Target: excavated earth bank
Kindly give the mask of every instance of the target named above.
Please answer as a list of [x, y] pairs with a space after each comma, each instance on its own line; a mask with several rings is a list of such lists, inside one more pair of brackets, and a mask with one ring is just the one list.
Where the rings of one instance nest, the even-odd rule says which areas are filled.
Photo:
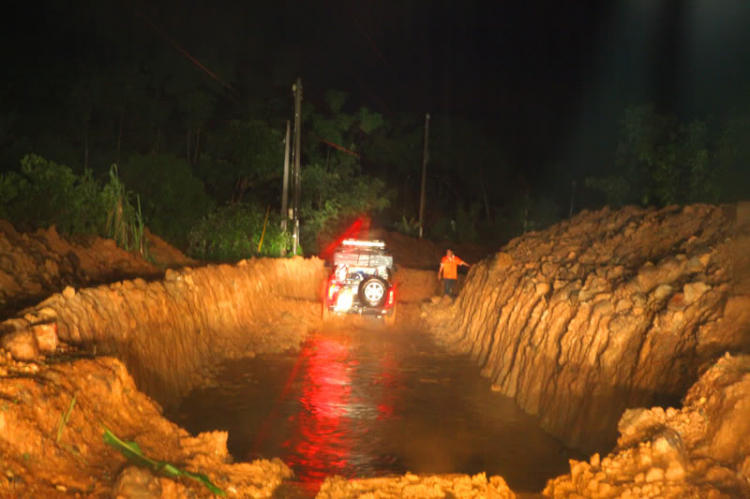
[[160, 407], [138, 390], [122, 362], [109, 357], [65, 359], [59, 354], [46, 362], [20, 363], [3, 358], [0, 364], [0, 485], [0, 497], [38, 498], [57, 497], [114, 497], [149, 498], [208, 497], [210, 493], [192, 480], [174, 480], [155, 476], [149, 471], [129, 465], [124, 457], [103, 442], [103, 425], [124, 440], [137, 442], [148, 457], [158, 460], [167, 460], [193, 472], [206, 473], [213, 482], [233, 497], [270, 497], [283, 480], [292, 476], [291, 470], [278, 459], [232, 464], [226, 449], [227, 434], [223, 432], [202, 433], [195, 438], [162, 417]]
[[604, 497], [703, 498], [750, 498], [750, 357], [746, 355], [734, 357], [727, 354], [707, 370], [690, 389], [680, 409], [671, 408], [629, 409], [623, 415], [618, 425], [620, 436], [615, 451], [602, 459], [595, 453], [588, 462], [571, 461], [571, 473], [548, 482], [543, 495], [553, 497]]
[[[309, 330], [320, 326], [320, 289], [328, 272], [320, 259], [255, 259], [234, 264], [164, 271], [117, 249], [110, 242], [94, 240], [83, 246], [62, 240], [53, 229], [29, 235], [17, 233], [5, 222], [3, 285], [5, 303], [18, 304], [30, 297], [60, 289], [63, 283], [85, 283], [123, 275], [145, 274], [149, 281], [140, 278], [80, 289], [70, 286], [0, 324], [0, 472], [0, 496], [45, 496], [67, 495], [136, 497], [139, 491], [151, 490], [155, 498], [211, 495], [194, 481], [173, 482], [134, 468], [124, 468], [125, 459], [102, 442], [102, 424], [123, 438], [136, 441], [153, 459], [173, 461], [192, 471], [206, 473], [233, 497], [268, 497], [292, 471], [279, 461], [232, 465], [226, 449], [227, 433], [215, 432], [194, 438], [161, 416], [161, 408], [144, 394], [164, 404], [177, 400], [209, 377], [211, 369], [224, 359], [298, 348]], [[401, 268], [396, 277], [403, 306], [398, 320], [407, 321], [419, 312], [407, 302], [423, 300], [434, 294], [438, 284], [434, 272]], [[121, 264], [107, 266], [107, 255]], [[441, 479], [445, 485], [458, 478]], [[93, 355], [114, 355], [121, 360]], [[62, 422], [68, 410], [71, 418]]]
[[501, 252], [471, 269], [464, 291], [450, 307], [427, 305], [424, 315], [442, 342], [456, 350], [470, 353], [500, 392], [513, 397], [526, 412], [538, 416], [544, 428], [574, 447], [590, 451], [612, 448], [618, 420], [626, 408], [675, 403], [697, 379], [699, 366], [726, 351], [747, 351], [750, 343], [750, 295], [748, 258], [750, 243], [747, 228], [747, 205], [718, 207], [699, 205], [659, 210], [631, 207], [618, 211], [585, 212], [546, 231], [531, 233], [510, 242]]
[[[740, 355], [704, 363], [727, 350], [743, 351], [748, 335], [750, 286], [745, 278], [750, 267], [748, 235], [739, 228], [744, 208], [700, 206], [659, 211], [631, 209], [585, 213], [544, 233], [533, 233], [514, 241], [496, 257], [474, 267], [458, 300], [426, 302], [437, 288], [434, 271], [400, 270], [401, 300], [423, 301], [423, 312], [441, 340], [453, 348], [472, 353], [499, 389], [515, 396], [523, 408], [537, 415], [551, 432], [583, 447], [599, 447], [618, 429], [622, 434], [614, 451], [602, 460], [597, 453], [587, 462], [571, 461], [571, 473], [550, 481], [543, 494], [552, 497], [747, 497], [750, 493], [750, 359]], [[164, 404], [201, 383], [211, 367], [225, 358], [297, 347], [309, 329], [319, 327], [317, 298], [326, 269], [319, 260], [261, 260], [167, 272], [163, 280], [136, 279], [92, 288], [67, 288], [0, 325], [0, 427], [0, 497], [207, 497], [212, 494], [195, 481], [167, 479], [128, 465], [122, 456], [102, 442], [102, 424], [126, 440], [135, 440], [151, 458], [171, 461], [190, 471], [204, 473], [231, 497], [267, 497], [281, 492], [292, 471], [278, 460], [233, 464], [226, 450], [226, 432], [213, 432], [193, 437], [163, 418], [155, 399]], [[318, 497], [515, 497], [499, 476], [407, 476], [347, 481], [333, 476], [324, 483]], [[687, 392], [682, 409], [623, 409], [680, 397]], [[415, 320], [419, 309], [407, 303], [399, 310], [399, 322]], [[90, 353], [111, 353], [123, 360], [85, 355], [57, 342], [57, 337]], [[707, 369], [689, 391], [703, 364]]]
[[237, 264], [167, 270], [164, 279], [148, 282], [140, 278], [79, 290], [69, 287], [0, 325], [0, 333], [12, 332], [9, 337], [22, 336], [39, 324], [56, 323], [59, 340], [102, 354], [112, 354], [124, 361], [140, 388], [163, 403], [175, 400], [199, 384], [206, 374], [205, 370], [225, 358], [281, 351], [298, 347], [311, 325], [318, 325], [319, 307], [317, 300], [319, 284], [325, 280], [326, 272], [320, 260], [297, 258], [287, 260], [254, 259]]
[[147, 278], [161, 278], [166, 267], [193, 265], [195, 262], [147, 230], [146, 235], [153, 264], [117, 247], [113, 240], [87, 237], [75, 242], [60, 237], [54, 227], [26, 234], [17, 232], [9, 222], [0, 219], [0, 319], [7, 317], [23, 306], [39, 302], [53, 292], [62, 290], [67, 286], [90, 286], [120, 279], [136, 277]]

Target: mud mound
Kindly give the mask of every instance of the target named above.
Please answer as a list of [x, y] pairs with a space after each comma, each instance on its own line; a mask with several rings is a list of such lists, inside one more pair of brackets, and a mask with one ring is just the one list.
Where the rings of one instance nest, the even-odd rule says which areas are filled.
[[9, 222], [0, 220], [0, 318], [9, 316], [12, 312], [42, 299], [69, 286], [77, 287], [97, 284], [135, 277], [155, 278], [163, 276], [165, 267], [184, 266], [196, 263], [152, 234], [148, 234], [155, 264], [151, 264], [138, 256], [118, 248], [114, 241], [97, 238], [82, 239], [77, 242], [59, 237], [54, 227], [32, 233], [19, 234]]
[[698, 365], [728, 350], [745, 351], [750, 343], [750, 296], [739, 291], [747, 288], [747, 277], [736, 256], [750, 252], [750, 239], [737, 228], [736, 207], [695, 206], [659, 210], [630, 207], [619, 211], [587, 212], [542, 232], [531, 233], [512, 241], [495, 257], [472, 268], [463, 291], [452, 306], [429, 305], [423, 314], [443, 342], [459, 351], [470, 353], [500, 392], [513, 397], [526, 412], [539, 416], [543, 427], [572, 446], [592, 451], [606, 448], [614, 442], [617, 419], [627, 407], [675, 404], [697, 378]]
[[158, 267], [176, 268], [195, 265], [199, 262], [186, 256], [183, 252], [175, 248], [158, 236], [146, 228], [145, 231], [145, 236], [148, 241], [149, 256]]
[[370, 238], [384, 240], [388, 249], [393, 253], [394, 261], [397, 265], [417, 269], [430, 269], [437, 270], [441, 260], [447, 249], [453, 249], [456, 255], [470, 263], [474, 263], [494, 253], [493, 248], [476, 244], [456, 244], [448, 242], [437, 243], [433, 241], [409, 236], [396, 232], [387, 232], [383, 230], [371, 230]]
[[189, 479], [175, 480], [155, 476], [145, 470], [128, 467], [126, 459], [103, 441], [103, 425], [126, 441], [136, 441], [145, 454], [152, 459], [168, 461], [188, 471], [207, 474], [213, 483], [236, 497], [270, 497], [277, 486], [293, 473], [279, 460], [232, 464], [226, 446], [227, 433], [223, 432], [204, 433], [194, 437], [162, 417], [159, 407], [137, 389], [122, 363], [112, 358], [97, 358], [62, 362], [48, 365], [24, 364], [0, 360], [0, 365], [6, 372], [0, 379], [0, 465], [4, 476], [0, 483], [0, 497], [156, 497], [169, 498], [214, 496], [202, 485]]
[[310, 327], [317, 326], [320, 320], [319, 289], [327, 274], [320, 259], [306, 260], [298, 257], [290, 260], [255, 259], [234, 265], [207, 266], [193, 269], [168, 270], [164, 280], [148, 282], [141, 278], [77, 291], [71, 286], [24, 312], [23, 316], [0, 323], [0, 335], [32, 329], [37, 324], [56, 323], [59, 339], [90, 351], [115, 355], [124, 360], [141, 389], [163, 403], [178, 398], [200, 383], [207, 368], [226, 358], [297, 348]]
[[[396, 287], [397, 298], [399, 303], [408, 302], [421, 302], [441, 292], [441, 283], [437, 278], [437, 271], [410, 269], [403, 267], [399, 267], [395, 273], [394, 280]], [[463, 275], [461, 280], [463, 285]]]
[[516, 495], [509, 489], [502, 477], [493, 476], [488, 480], [484, 474], [479, 474], [472, 477], [465, 475], [440, 475], [422, 476], [408, 473], [404, 476], [395, 478], [380, 478], [349, 480], [339, 477], [328, 478], [323, 484], [316, 498], [321, 499], [352, 499], [364, 497], [374, 497], [386, 499], [409, 498], [449, 497], [459, 499], [487, 498], [500, 499], [515, 499]]
[[652, 497], [673, 498], [750, 497], [750, 372], [750, 356], [733, 357], [726, 356], [708, 370], [690, 390], [684, 400], [682, 409], [631, 409], [624, 414], [619, 423], [620, 436], [617, 449], [602, 460], [597, 453], [587, 462], [571, 461], [571, 473], [550, 481], [543, 494], [552, 497]]
[[[688, 392], [682, 409], [624, 409], [676, 403], [698, 378], [699, 367], [727, 350], [744, 351], [750, 343], [750, 237], [740, 225], [740, 209], [700, 205], [682, 209], [648, 210], [634, 208], [586, 213], [543, 232], [528, 234], [511, 242], [501, 253], [473, 267], [458, 300], [423, 301], [436, 290], [435, 272], [402, 268], [442, 256], [444, 249], [406, 253], [397, 277], [408, 320], [418, 308], [444, 344], [475, 357], [498, 390], [515, 397], [521, 407], [538, 416], [547, 430], [579, 448], [602, 448], [620, 432], [617, 449], [604, 460], [595, 454], [589, 462], [571, 462], [571, 474], [550, 481], [544, 494], [553, 497], [739, 497], [748, 495], [750, 362], [747, 357], [725, 358], [714, 364]], [[164, 403], [203, 382], [207, 369], [224, 358], [294, 348], [319, 321], [319, 286], [328, 273], [320, 260], [260, 260], [166, 272], [162, 280], [137, 279], [82, 289], [70, 286], [0, 325], [0, 336], [13, 331], [14, 342], [30, 341], [41, 352], [53, 335], [90, 351], [114, 353], [128, 366], [139, 387]], [[202, 434], [194, 438], [161, 417], [159, 407], [138, 390], [121, 362], [110, 358], [72, 359], [58, 348], [56, 355], [26, 364], [0, 356], [0, 462], [7, 480], [0, 482], [0, 495], [105, 497], [150, 494], [160, 497], [209, 496], [210, 492], [192, 481], [169, 480], [132, 467], [102, 440], [100, 421], [123, 438], [136, 441], [148, 455], [206, 475], [234, 497], [270, 497], [291, 472], [278, 460], [229, 465], [225, 433]], [[4, 297], [30, 296], [92, 274], [106, 280], [114, 268], [162, 271], [144, 262], [113, 264], [105, 259], [117, 254], [107, 242], [78, 247], [49, 231], [23, 236], [0, 223], [1, 262]], [[405, 496], [514, 497], [499, 477], [407, 476], [361, 480], [328, 479], [319, 497]]]

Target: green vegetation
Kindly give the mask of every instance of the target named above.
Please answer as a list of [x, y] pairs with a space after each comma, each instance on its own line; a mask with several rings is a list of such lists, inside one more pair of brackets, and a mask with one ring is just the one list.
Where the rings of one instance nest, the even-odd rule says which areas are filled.
[[119, 247], [139, 253], [144, 257], [148, 257], [148, 246], [145, 237], [145, 223], [141, 211], [140, 198], [136, 196], [136, 208], [131, 201], [132, 195], [125, 188], [118, 176], [117, 165], [112, 165], [109, 174], [109, 181], [102, 190], [103, 203], [107, 216], [104, 235], [115, 240]]
[[[149, 256], [144, 234], [146, 226], [198, 259], [230, 262], [254, 256], [280, 256], [290, 253], [291, 233], [282, 231], [278, 210], [283, 156], [282, 131], [261, 120], [230, 120], [216, 133], [204, 133], [205, 152], [186, 159], [172, 153], [135, 153], [97, 177], [95, 169], [75, 170], [32, 153], [22, 158], [19, 170], [0, 173], [0, 218], [10, 219], [22, 231], [55, 225], [62, 235], [92, 234], [115, 239], [120, 247]], [[392, 229], [414, 236], [419, 233], [417, 214], [421, 124], [413, 117], [402, 117], [392, 122], [364, 107], [346, 113], [347, 94], [331, 91], [326, 94], [326, 105], [317, 109], [309, 103], [304, 110], [303, 161], [301, 183], [301, 247], [314, 254], [359, 215], [373, 216]], [[613, 153], [612, 173], [586, 178], [585, 187], [601, 196], [601, 202], [616, 206], [633, 203], [658, 206], [696, 202], [716, 202], [741, 199], [750, 180], [746, 166], [750, 160], [750, 147], [744, 139], [750, 132], [750, 118], [741, 116], [730, 119], [721, 127], [697, 120], [687, 123], [657, 113], [653, 106], [636, 106], [625, 111], [618, 148]], [[516, 178], [500, 189], [487, 187], [508, 180], [503, 152], [469, 122], [435, 120], [427, 189], [429, 206], [425, 235], [433, 239], [463, 242], [502, 242], [526, 231], [541, 229], [559, 220], [563, 210], [554, 197], [531, 192], [523, 178]], [[386, 188], [388, 179], [395, 189]]]
[[62, 436], [64, 430], [69, 420], [71, 414], [76, 402], [77, 395], [74, 395], [69, 405], [67, 410], [62, 414], [58, 425], [56, 436], [56, 442], [59, 443]]
[[[218, 77], [209, 76], [158, 37], [140, 36], [133, 23], [127, 30], [91, 28], [77, 58], [42, 80], [33, 72], [14, 73], [14, 85], [0, 89], [0, 216], [24, 231], [55, 225], [61, 234], [113, 237], [122, 248], [149, 255], [144, 235], [146, 227], [195, 258], [222, 261], [289, 254], [291, 237], [279, 229], [286, 121], [294, 118], [291, 85], [298, 73], [299, 53], [278, 59], [256, 44], [223, 47], [222, 52], [191, 54]], [[436, 114], [431, 118], [424, 235], [432, 239], [500, 245], [525, 231], [541, 229], [582, 208], [636, 204], [660, 206], [696, 202], [731, 202], [744, 198], [750, 181], [750, 113], [687, 120], [662, 114], [652, 105], [639, 105], [624, 110], [619, 139], [608, 164], [596, 165], [596, 171], [576, 165], [514, 164], [505, 151], [516, 140], [525, 140], [532, 150], [538, 137], [521, 137], [462, 115]], [[305, 87], [302, 117], [300, 244], [307, 254], [316, 254], [358, 216], [369, 216], [375, 224], [417, 236], [425, 115], [364, 106], [339, 90]], [[80, 12], [60, 7], [57, 14], [70, 20], [70, 26], [121, 26], [108, 8], [90, 6]], [[257, 68], [237, 67], [237, 60], [256, 60]], [[107, 64], [102, 64], [103, 54], [91, 47], [108, 47]], [[266, 210], [271, 214], [263, 234]]]
[[743, 199], [742, 186], [746, 186], [750, 180], [747, 165], [750, 160], [750, 150], [746, 138], [750, 132], [750, 117], [731, 118], [722, 128], [699, 120], [683, 123], [676, 118], [657, 113], [653, 105], [628, 107], [624, 116], [614, 164], [618, 173], [600, 177], [589, 177], [585, 185], [602, 193], [606, 203], [615, 206], [627, 204], [637, 204], [662, 206], [700, 202], [712, 203]]
[[362, 168], [361, 152], [372, 140], [374, 134], [383, 128], [385, 121], [381, 115], [362, 107], [351, 113], [342, 111], [348, 97], [344, 92], [330, 91], [326, 93], [326, 106], [319, 110], [308, 104], [303, 112], [310, 127], [302, 148], [306, 160], [301, 179], [300, 215], [302, 222], [300, 229], [301, 244], [309, 251], [316, 252], [338, 236], [341, 230], [359, 215], [380, 212], [389, 206], [392, 196], [387, 190], [384, 180], [364, 174]]
[[[281, 230], [278, 215], [270, 216], [263, 235], [265, 213], [250, 205], [239, 203], [234, 203], [216, 209], [196, 224], [190, 231], [188, 237], [190, 254], [197, 258], [215, 261], [230, 262], [253, 256], [280, 256], [282, 251], [291, 247], [291, 235]], [[263, 241], [261, 246], [261, 236], [263, 236]]]
[[103, 427], [104, 430], [103, 437], [104, 442], [117, 450], [131, 462], [137, 465], [172, 478], [186, 477], [201, 483], [213, 493], [220, 496], [227, 495], [224, 491], [212, 483], [210, 479], [204, 474], [185, 471], [166, 461], [160, 461], [152, 459], [145, 455], [139, 445], [134, 441], [124, 441], [118, 437], [106, 427]]
[[150, 229], [178, 247], [185, 247], [187, 240], [186, 235], [190, 230], [213, 206], [214, 202], [205, 192], [203, 183], [195, 176], [187, 162], [173, 155], [164, 154], [144, 155], [137, 154], [130, 157], [121, 167], [121, 176], [124, 184], [140, 197], [143, 217]]
[[69, 234], [103, 233], [106, 217], [100, 188], [88, 169], [81, 175], [76, 175], [67, 167], [47, 160], [37, 155], [26, 155], [22, 160], [20, 172], [9, 172], [0, 174], [0, 217], [12, 220], [21, 229], [28, 230], [55, 225], [60, 233]]
[[144, 239], [145, 226], [137, 196], [135, 207], [132, 202], [133, 195], [125, 189], [119, 178], [116, 165], [111, 167], [108, 182], [102, 185], [94, 179], [91, 170], [85, 170], [83, 174], [77, 176], [70, 168], [47, 160], [37, 155], [28, 155], [21, 161], [21, 171], [0, 174], [0, 217], [12, 220], [21, 231], [44, 228], [54, 225], [62, 235], [96, 235], [115, 239], [119, 245], [127, 250], [140, 252], [144, 257], [148, 257], [148, 249]]

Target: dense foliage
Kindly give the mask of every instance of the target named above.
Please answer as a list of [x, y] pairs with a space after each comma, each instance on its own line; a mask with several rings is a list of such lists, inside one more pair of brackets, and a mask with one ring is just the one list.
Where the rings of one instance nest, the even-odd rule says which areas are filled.
[[619, 206], [630, 203], [665, 205], [699, 202], [715, 202], [738, 200], [747, 195], [742, 186], [750, 185], [750, 150], [747, 139], [750, 135], [750, 117], [733, 118], [721, 126], [711, 126], [704, 121], [694, 120], [688, 123], [679, 122], [675, 117], [658, 114], [653, 105], [629, 107], [625, 112], [614, 164], [617, 172], [603, 177], [590, 177], [586, 182], [588, 186], [601, 192], [608, 204]]
[[67, 234], [103, 233], [106, 219], [103, 196], [100, 188], [92, 177], [91, 171], [87, 170], [81, 175], [76, 175], [67, 167], [47, 160], [37, 155], [28, 155], [22, 159], [20, 172], [10, 172], [0, 175], [0, 215], [11, 220], [22, 229], [31, 229], [56, 225], [59, 232]]
[[140, 197], [144, 217], [151, 229], [178, 247], [185, 247], [187, 241], [186, 236], [190, 229], [213, 207], [214, 202], [206, 193], [203, 183], [194, 175], [190, 166], [186, 161], [173, 155], [160, 154], [142, 155], [137, 154], [130, 157], [120, 168], [120, 173], [123, 183]]
[[11, 220], [21, 231], [55, 226], [60, 233], [67, 235], [95, 235], [115, 239], [121, 247], [149, 256], [144, 236], [145, 223], [141, 212], [139, 198], [126, 190], [119, 178], [116, 165], [110, 169], [107, 182], [103, 184], [95, 179], [89, 169], [78, 175], [66, 166], [49, 161], [37, 155], [28, 155], [21, 160], [21, 172], [9, 172], [0, 174], [0, 217]]
[[239, 203], [234, 203], [216, 209], [201, 220], [189, 231], [189, 253], [197, 258], [215, 261], [231, 262], [252, 256], [278, 256], [291, 247], [291, 237], [289, 232], [281, 230], [279, 216], [268, 209], [265, 217], [254, 207]]
[[385, 122], [382, 116], [362, 107], [351, 113], [341, 111], [348, 97], [344, 92], [329, 91], [326, 95], [326, 105], [318, 112], [313, 105], [308, 105], [305, 112], [310, 129], [304, 145], [304, 153], [307, 160], [301, 179], [300, 215], [305, 224], [300, 227], [301, 243], [307, 248], [316, 251], [335, 238], [342, 227], [351, 219], [362, 214], [381, 211], [390, 205], [390, 196], [383, 180], [362, 174], [361, 150], [371, 141], [373, 134], [383, 127]]
[[[232, 44], [222, 29], [209, 44], [195, 44], [214, 50], [191, 49], [189, 58], [143, 19], [161, 16], [157, 6], [137, 13], [94, 3], [80, 9], [50, 3], [47, 19], [61, 20], [47, 27], [49, 38], [24, 40], [30, 53], [47, 54], [57, 46], [77, 46], [74, 56], [61, 49], [54, 64], [28, 70], [34, 56], [8, 49], [3, 69], [10, 84], [0, 87], [0, 200], [0, 215], [23, 229], [56, 225], [63, 234], [117, 234], [123, 246], [140, 246], [124, 227], [148, 226], [170, 242], [200, 258], [227, 260], [255, 255], [267, 209], [271, 212], [262, 254], [282, 254], [290, 235], [279, 232], [286, 122], [294, 116], [291, 84], [300, 73], [300, 52], [291, 50], [276, 58], [260, 43]], [[459, 114], [437, 114], [431, 118], [424, 233], [433, 239], [500, 244], [523, 232], [542, 228], [580, 209], [631, 203], [662, 205], [700, 201], [713, 202], [741, 200], [750, 184], [750, 114], [685, 120], [664, 114], [652, 105], [631, 106], [613, 120], [622, 119], [620, 138], [609, 163], [585, 171], [576, 165], [524, 164], [505, 155], [513, 135]], [[424, 114], [366, 107], [345, 92], [306, 85], [302, 118], [301, 190], [301, 244], [307, 253], [315, 253], [355, 217], [366, 214], [381, 226], [417, 235], [425, 125]], [[184, 42], [195, 34], [175, 28], [169, 35]], [[235, 20], [226, 17], [222, 22], [230, 28]], [[537, 137], [523, 137], [532, 147]]]

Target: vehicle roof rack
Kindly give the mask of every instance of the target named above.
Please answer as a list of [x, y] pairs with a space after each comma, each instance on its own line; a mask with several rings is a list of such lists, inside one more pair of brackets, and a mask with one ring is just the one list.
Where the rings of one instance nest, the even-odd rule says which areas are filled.
[[373, 248], [385, 248], [385, 242], [380, 240], [368, 240], [370, 241], [363, 240], [345, 239], [342, 243], [342, 245], [347, 246], [351, 246]]
[[393, 268], [393, 258], [386, 248], [384, 241], [378, 240], [367, 240], [345, 239], [337, 250], [333, 253], [333, 261], [334, 265], [345, 265], [363, 267], [382, 267]]

